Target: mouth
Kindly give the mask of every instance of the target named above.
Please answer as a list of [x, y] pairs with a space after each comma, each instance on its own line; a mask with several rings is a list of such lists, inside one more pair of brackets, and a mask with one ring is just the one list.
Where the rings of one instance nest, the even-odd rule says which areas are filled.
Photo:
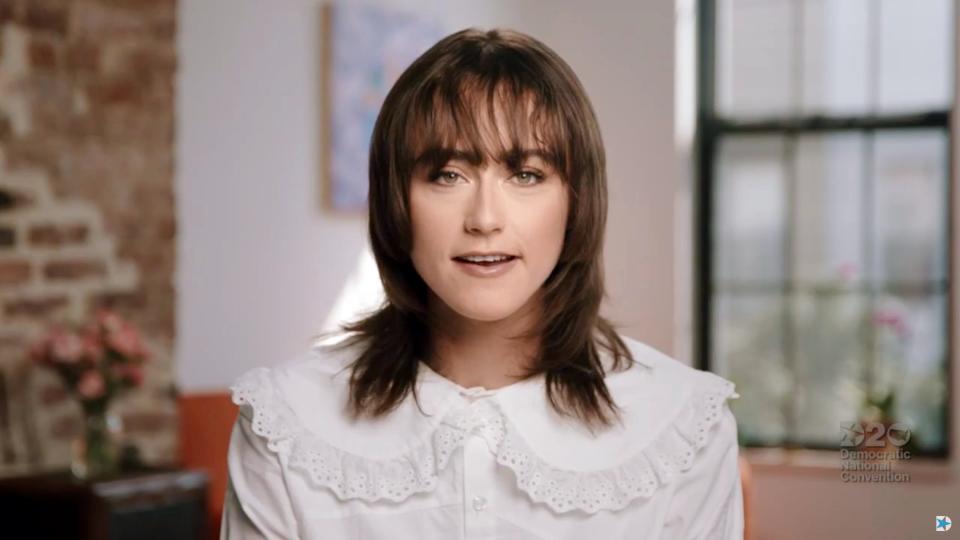
[[515, 255], [503, 253], [469, 253], [452, 258], [457, 267], [467, 275], [476, 278], [496, 278], [508, 274], [517, 264], [520, 257]]
[[507, 263], [520, 258], [514, 255], [503, 253], [470, 253], [453, 257], [453, 260], [462, 263], [484, 267], [490, 267]]

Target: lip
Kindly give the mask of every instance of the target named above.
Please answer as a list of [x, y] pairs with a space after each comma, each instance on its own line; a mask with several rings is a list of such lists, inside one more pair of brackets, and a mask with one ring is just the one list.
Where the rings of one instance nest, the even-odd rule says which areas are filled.
[[487, 266], [464, 262], [454, 259], [453, 262], [465, 273], [474, 277], [489, 278], [498, 277], [510, 271], [516, 264], [520, 257], [516, 257], [507, 261]]
[[484, 252], [472, 251], [457, 255], [454, 257], [483, 256], [506, 256], [518, 258], [520, 257], [516, 254], [504, 252]]

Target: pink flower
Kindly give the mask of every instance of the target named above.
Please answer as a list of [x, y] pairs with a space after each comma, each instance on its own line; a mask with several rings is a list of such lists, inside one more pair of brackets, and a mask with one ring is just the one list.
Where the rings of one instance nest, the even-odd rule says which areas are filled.
[[116, 331], [108, 333], [106, 340], [108, 346], [125, 358], [136, 358], [142, 356], [143, 348], [139, 335], [135, 329], [127, 324], [124, 324]]
[[840, 276], [842, 281], [846, 283], [852, 282], [857, 275], [857, 268], [855, 264], [851, 262], [846, 262], [840, 265], [839, 270]]
[[133, 386], [140, 386], [143, 381], [143, 371], [141, 367], [135, 365], [123, 364], [118, 364], [113, 366], [113, 372], [116, 377], [123, 381], [128, 383]]
[[900, 314], [891, 311], [881, 310], [877, 310], [874, 314], [873, 320], [875, 325], [888, 327], [901, 337], [906, 337], [909, 332], [908, 324], [907, 323]]
[[102, 376], [99, 371], [92, 369], [85, 372], [81, 377], [77, 385], [77, 391], [81, 397], [87, 400], [93, 400], [105, 395], [106, 386]]
[[88, 333], [82, 337], [83, 351], [83, 356], [90, 364], [95, 365], [99, 364], [103, 360], [104, 354], [103, 347], [96, 335]]
[[97, 309], [96, 319], [101, 328], [105, 329], [106, 331], [110, 333], [119, 331], [123, 325], [122, 319], [116, 314], [110, 310], [105, 308]]
[[54, 335], [51, 344], [51, 350], [54, 361], [66, 364], [77, 364], [82, 358], [84, 351], [83, 343], [79, 336], [72, 332], [64, 332], [58, 330]]

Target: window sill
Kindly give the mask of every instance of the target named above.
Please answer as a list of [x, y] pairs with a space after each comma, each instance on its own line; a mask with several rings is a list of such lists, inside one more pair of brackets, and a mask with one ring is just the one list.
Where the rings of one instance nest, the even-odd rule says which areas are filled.
[[[809, 477], [813, 476], [836, 479], [841, 472], [841, 460], [839, 451], [773, 448], [741, 448], [741, 453], [755, 473], [786, 474], [797, 474]], [[960, 481], [960, 464], [949, 459], [919, 458], [894, 462], [890, 470], [910, 474], [910, 483], [947, 484]]]

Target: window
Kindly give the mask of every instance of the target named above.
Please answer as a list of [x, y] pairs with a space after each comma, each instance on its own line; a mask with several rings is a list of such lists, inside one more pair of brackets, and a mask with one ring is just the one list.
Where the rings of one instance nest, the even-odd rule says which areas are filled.
[[950, 261], [952, 109], [954, 98], [954, 9], [952, 0], [698, 0], [697, 226], [696, 247], [697, 356], [700, 365], [736, 382], [742, 398], [732, 402], [743, 446], [839, 449], [842, 427], [871, 413], [909, 426], [913, 455], [944, 456], [948, 453], [949, 368], [952, 346], [948, 325], [951, 306]]

